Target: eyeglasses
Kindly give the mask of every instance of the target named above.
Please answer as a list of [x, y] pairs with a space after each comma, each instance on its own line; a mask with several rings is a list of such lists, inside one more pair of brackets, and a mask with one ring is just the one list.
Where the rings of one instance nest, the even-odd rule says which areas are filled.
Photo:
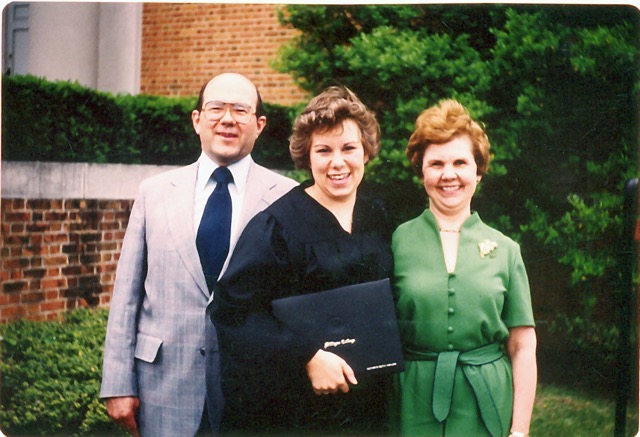
[[256, 112], [252, 112], [251, 106], [241, 103], [229, 103], [218, 101], [210, 101], [205, 104], [201, 112], [203, 112], [205, 118], [209, 121], [218, 121], [222, 119], [228, 110], [230, 111], [232, 117], [236, 122], [244, 124], [248, 123]]

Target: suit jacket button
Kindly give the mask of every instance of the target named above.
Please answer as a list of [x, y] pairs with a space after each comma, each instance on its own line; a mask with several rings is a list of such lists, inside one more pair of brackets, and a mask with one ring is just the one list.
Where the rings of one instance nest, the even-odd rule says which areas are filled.
[[205, 356], [206, 350], [205, 348], [201, 348], [200, 350], [200, 354], [203, 356]]

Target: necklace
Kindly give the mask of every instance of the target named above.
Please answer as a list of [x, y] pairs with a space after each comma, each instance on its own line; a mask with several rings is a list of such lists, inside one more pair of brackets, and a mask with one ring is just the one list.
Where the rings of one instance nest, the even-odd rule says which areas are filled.
[[450, 233], [460, 233], [460, 229], [447, 229], [439, 228], [440, 233], [441, 232]]

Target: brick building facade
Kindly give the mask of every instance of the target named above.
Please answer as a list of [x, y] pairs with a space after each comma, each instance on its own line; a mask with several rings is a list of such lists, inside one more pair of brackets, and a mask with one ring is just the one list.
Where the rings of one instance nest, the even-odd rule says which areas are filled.
[[290, 75], [276, 72], [270, 65], [278, 57], [278, 49], [300, 33], [296, 29], [281, 26], [276, 13], [285, 6], [274, 4], [211, 3], [59, 2], [11, 2], [3, 12], [3, 34], [6, 40], [2, 59], [3, 71], [12, 74], [30, 74], [53, 81], [76, 81], [82, 85], [110, 93], [145, 94], [168, 96], [194, 96], [208, 78], [224, 71], [234, 71], [244, 74], [257, 83], [266, 102], [287, 105], [307, 100], [306, 93], [295, 85]]
[[299, 31], [281, 26], [277, 18], [277, 9], [283, 6], [264, 4], [211, 4], [189, 3], [144, 3], [142, 16], [141, 93], [168, 96], [183, 96], [196, 95], [204, 82], [210, 77], [225, 71], [234, 71], [245, 75], [257, 84], [264, 100], [268, 102], [286, 105], [306, 100], [306, 93], [296, 86], [289, 75], [276, 72], [270, 65], [281, 45], [297, 35]]

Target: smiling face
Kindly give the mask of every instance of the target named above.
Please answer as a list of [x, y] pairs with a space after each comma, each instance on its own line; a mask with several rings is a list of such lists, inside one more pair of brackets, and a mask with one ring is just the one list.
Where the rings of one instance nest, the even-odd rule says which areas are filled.
[[315, 183], [313, 187], [314, 193], [322, 205], [347, 201], [355, 199], [357, 189], [364, 176], [364, 168], [368, 158], [365, 154], [361, 139], [360, 131], [356, 123], [352, 119], [347, 119], [330, 131], [312, 134], [309, 160], [312, 174]]
[[436, 216], [463, 217], [470, 215], [470, 204], [481, 176], [477, 174], [478, 170], [472, 151], [472, 141], [464, 134], [446, 143], [429, 145], [424, 152], [422, 169], [423, 175], [423, 184], [430, 200], [430, 209]]
[[[253, 115], [247, 124], [239, 123], [231, 116], [231, 111], [227, 111], [219, 121], [208, 121], [202, 112], [195, 109], [192, 113], [192, 120], [195, 131], [200, 137], [202, 150], [215, 162], [219, 165], [229, 165], [247, 156], [252, 150], [256, 140], [266, 124], [266, 118]], [[240, 103], [251, 107], [251, 112], [255, 112], [257, 104], [257, 92], [255, 86], [242, 75], [228, 73], [217, 76], [208, 83], [203, 93], [203, 104], [213, 101], [220, 101], [226, 103]]]

